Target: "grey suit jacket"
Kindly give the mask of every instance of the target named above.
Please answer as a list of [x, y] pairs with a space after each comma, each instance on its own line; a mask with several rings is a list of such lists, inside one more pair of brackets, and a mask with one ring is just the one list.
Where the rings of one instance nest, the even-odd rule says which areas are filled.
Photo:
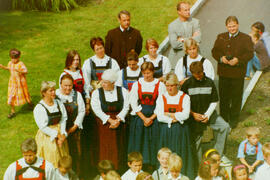
[[178, 37], [181, 37], [185, 39], [185, 40], [191, 37], [192, 37], [193, 33], [197, 31], [199, 31], [200, 33], [200, 35], [194, 38], [199, 44], [201, 40], [201, 36], [200, 27], [199, 20], [194, 18], [189, 18], [189, 20], [185, 22], [183, 22], [178, 18], [173, 21], [173, 22], [169, 24], [168, 29], [169, 36], [169, 40], [171, 47], [168, 57], [171, 62], [173, 68], [175, 66], [177, 62], [184, 54], [184, 44], [185, 43], [177, 41]]

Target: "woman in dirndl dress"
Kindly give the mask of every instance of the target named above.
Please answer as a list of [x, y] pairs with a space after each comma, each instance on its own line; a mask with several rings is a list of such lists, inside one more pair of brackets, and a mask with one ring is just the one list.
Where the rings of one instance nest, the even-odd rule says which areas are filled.
[[125, 118], [127, 113], [129, 109], [128, 95], [128, 91], [123, 87], [115, 86], [114, 84], [117, 79], [117, 72], [111, 69], [107, 69], [102, 75], [101, 88], [95, 90], [92, 95], [91, 102], [91, 106], [95, 114], [98, 128], [97, 129], [99, 141], [99, 161], [104, 160], [111, 160], [115, 166], [116, 170], [123, 166], [122, 162], [127, 158], [124, 152], [123, 152], [126, 146], [125, 133]]
[[35, 121], [39, 129], [35, 137], [38, 148], [37, 151], [37, 155], [52, 163], [56, 169], [58, 166], [58, 162], [61, 157], [69, 155], [68, 145], [66, 139], [67, 135], [66, 128], [67, 112], [66, 114], [65, 106], [59, 100], [55, 99], [56, 96], [55, 91], [55, 87], [56, 83], [49, 81], [44, 81], [41, 85], [41, 90], [42, 100], [38, 103], [34, 109], [34, 115]]
[[156, 160], [159, 142], [159, 125], [156, 116], [155, 107], [156, 109], [156, 100], [159, 94], [165, 92], [165, 85], [157, 79], [154, 78], [154, 67], [153, 63], [149, 62], [144, 62], [141, 67], [141, 71], [143, 75], [143, 77], [133, 84], [132, 89], [130, 93], [130, 102], [132, 109], [131, 115], [130, 130], [128, 152], [132, 152], [134, 151], [142, 153], [143, 157], [143, 162], [145, 166], [151, 168], [155, 166], [157, 162]]
[[157, 116], [160, 126], [160, 147], [167, 147], [177, 154], [181, 156], [183, 162], [182, 167], [181, 173], [187, 176], [191, 179], [194, 179], [194, 173], [190, 138], [189, 129], [187, 122], [189, 117], [190, 109], [190, 97], [186, 94], [179, 90], [178, 89], [178, 84], [179, 84], [177, 76], [173, 73], [169, 73], [164, 79], [165, 80], [166, 90], [167, 90], [164, 94], [160, 94], [157, 100], [157, 106], [156, 108]]
[[67, 74], [66, 74], [61, 77], [60, 82], [60, 89], [56, 89], [56, 95], [64, 105], [66, 109], [68, 117], [66, 125], [66, 130], [68, 134], [68, 139], [67, 137], [68, 142], [69, 150], [71, 156], [73, 160], [72, 167], [72, 169], [76, 171], [76, 174], [80, 176], [81, 168], [80, 164], [81, 164], [82, 157], [81, 144], [81, 131], [83, 128], [83, 123], [85, 112], [85, 106], [81, 93], [73, 89], [73, 79], [71, 75]]

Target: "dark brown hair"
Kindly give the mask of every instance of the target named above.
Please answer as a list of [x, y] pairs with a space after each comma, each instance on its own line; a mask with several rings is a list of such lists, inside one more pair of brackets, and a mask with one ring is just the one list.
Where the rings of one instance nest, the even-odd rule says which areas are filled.
[[217, 163], [217, 161], [213, 159], [209, 158], [205, 159], [203, 159], [200, 164], [198, 171], [198, 175], [203, 179], [206, 180], [210, 180], [212, 179], [211, 175], [210, 171], [211, 173], [211, 166]]
[[150, 45], [151, 45], [157, 48], [159, 47], [158, 42], [154, 39], [152, 38], [150, 38], [146, 40], [146, 47], [145, 45], [146, 50], [149, 50]]
[[237, 22], [235, 23], [239, 24], [238, 21], [237, 17], [235, 16], [230, 16], [226, 18], [225, 24], [227, 27], [228, 23], [233, 22]]
[[18, 49], [14, 48], [9, 51], [9, 55], [11, 58], [15, 58], [16, 59], [20, 57], [21, 53]]
[[123, 10], [118, 13], [118, 18], [121, 19], [121, 15], [124, 14], [130, 17], [130, 12], [126, 10]]
[[149, 70], [153, 72], [154, 72], [154, 66], [152, 62], [144, 62], [141, 66], [141, 72], [146, 71], [144, 70]]
[[68, 79], [72, 81], [72, 84], [74, 80], [73, 79], [71, 75], [69, 74], [65, 74], [61, 77], [60, 81], [60, 85], [61, 84], [63, 80]]
[[72, 64], [73, 60], [74, 62], [74, 58], [77, 54], [79, 58], [79, 64], [78, 69], [82, 68], [81, 67], [81, 59], [79, 53], [75, 50], [70, 50], [67, 55], [65, 64], [65, 68], [68, 69], [69, 69], [69, 68]]
[[92, 49], [93, 51], [95, 46], [96, 45], [102, 45], [104, 48], [104, 42], [102, 38], [100, 37], [94, 37], [92, 38], [91, 38], [90, 42], [90, 46]]
[[133, 60], [138, 61], [138, 55], [133, 48], [127, 55], [127, 61], [129, 61]]
[[265, 31], [265, 27], [263, 23], [258, 21], [259, 22], [254, 22], [256, 23], [252, 24], [252, 28], [253, 27], [257, 29], [261, 32], [263, 33]]
[[193, 75], [194, 72], [195, 74], [203, 72], [203, 66], [202, 62], [198, 61], [194, 62], [193, 61], [190, 65], [190, 71]]

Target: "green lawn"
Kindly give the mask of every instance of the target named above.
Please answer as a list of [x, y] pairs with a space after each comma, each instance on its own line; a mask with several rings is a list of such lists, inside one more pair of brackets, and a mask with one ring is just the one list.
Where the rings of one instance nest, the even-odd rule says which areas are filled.
[[[125, 1], [121, 0], [108, 0], [101, 4], [92, 3], [87, 6], [68, 12], [55, 13], [47, 12], [36, 12], [38, 11], [25, 12], [17, 11], [0, 13], [0, 63], [6, 65], [9, 59], [8, 53], [10, 49], [15, 47], [22, 51], [21, 60], [26, 64], [29, 73], [27, 76], [28, 86], [34, 103], [37, 103], [40, 99], [39, 89], [40, 85], [43, 80], [52, 80], [57, 82], [60, 74], [64, 67], [65, 57], [68, 50], [74, 49], [78, 50], [83, 60], [93, 55], [93, 53], [89, 46], [89, 39], [94, 36], [100, 36], [104, 38], [108, 30], [118, 26], [117, 13], [121, 10], [125, 9], [131, 11], [131, 22], [132, 26], [140, 30], [144, 40], [151, 37], [157, 39], [160, 44], [167, 35], [167, 27], [170, 22], [177, 17], [175, 6], [179, 0], [174, 0], [170, 1], [166, 0], [147, 0], [138, 0], [134, 1], [130, 0]], [[0, 69], [0, 153], [0, 178], [2, 178], [5, 170], [10, 163], [21, 157], [19, 146], [23, 139], [36, 136], [37, 127], [33, 118], [32, 112], [27, 110], [27, 107], [20, 107], [15, 110], [20, 113], [12, 120], [6, 119], [9, 112], [9, 108], [6, 103], [7, 99], [7, 88], [9, 72]], [[144, 47], [141, 56], [146, 53]], [[197, 0], [189, 0], [194, 2]]]

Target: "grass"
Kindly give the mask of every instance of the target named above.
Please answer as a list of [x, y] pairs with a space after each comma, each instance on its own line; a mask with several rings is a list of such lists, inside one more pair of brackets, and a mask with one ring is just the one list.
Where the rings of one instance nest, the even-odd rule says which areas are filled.
[[[156, 39], [160, 44], [167, 35], [167, 28], [169, 23], [177, 17], [175, 7], [178, 0], [161, 0], [157, 2], [156, 0], [150, 0], [146, 1], [142, 0], [131, 1], [113, 0], [108, 0], [101, 4], [98, 4], [93, 1], [85, 7], [81, 7], [70, 12], [62, 12], [58, 13], [30, 11], [28, 12], [17, 11], [7, 12], [0, 12], [0, 64], [7, 65], [9, 58], [8, 53], [10, 49], [15, 47], [22, 51], [21, 59], [28, 68], [28, 72], [27, 78], [29, 90], [35, 104], [40, 100], [40, 92], [39, 94], [40, 85], [43, 80], [52, 80], [57, 82], [60, 75], [64, 67], [65, 57], [68, 51], [72, 49], [78, 50], [83, 60], [93, 55], [89, 45], [89, 39], [94, 36], [100, 36], [104, 38], [108, 30], [118, 26], [117, 13], [121, 10], [125, 9], [131, 11], [131, 22], [132, 26], [140, 30], [144, 40], [151, 37]], [[27, 110], [25, 106], [16, 108], [18, 115], [10, 120], [6, 118], [10, 108], [6, 105], [7, 97], [7, 88], [9, 72], [0, 69], [0, 125], [0, 147], [1, 151], [0, 160], [0, 180], [5, 170], [10, 163], [21, 157], [19, 147], [21, 142], [28, 137], [34, 137], [37, 131], [37, 127], [33, 118], [32, 112]], [[143, 48], [142, 55], [147, 51]], [[197, 0], [189, 0], [194, 2]]]

